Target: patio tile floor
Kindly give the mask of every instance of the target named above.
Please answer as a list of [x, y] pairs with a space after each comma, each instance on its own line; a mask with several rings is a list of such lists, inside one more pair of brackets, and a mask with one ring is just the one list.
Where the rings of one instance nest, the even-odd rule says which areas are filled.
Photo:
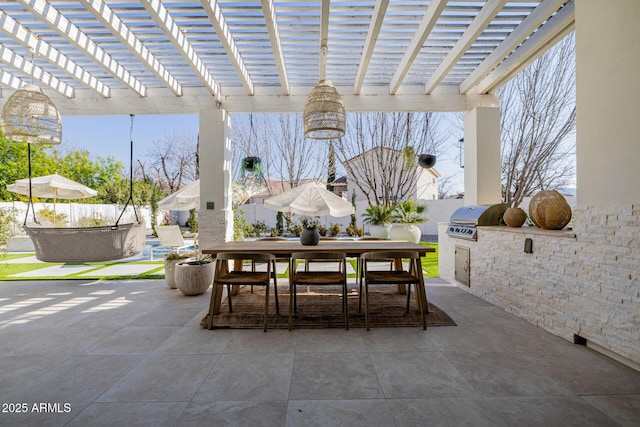
[[591, 350], [552, 335], [497, 308], [440, 279], [430, 279], [427, 291], [429, 299], [444, 310], [459, 324], [453, 327], [371, 329], [277, 330], [205, 330], [198, 326], [207, 309], [210, 293], [187, 298], [161, 281], [103, 281], [75, 280], [0, 282], [0, 396], [3, 404], [26, 403], [27, 412], [0, 411], [0, 426], [98, 426], [129, 425], [177, 426], [203, 425], [302, 426], [421, 426], [426, 425], [463, 426], [562, 425], [635, 426], [640, 424], [640, 373]]

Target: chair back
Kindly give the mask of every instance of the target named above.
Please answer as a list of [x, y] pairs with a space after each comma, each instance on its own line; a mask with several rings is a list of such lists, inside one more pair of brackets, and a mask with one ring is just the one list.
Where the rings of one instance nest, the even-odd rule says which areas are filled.
[[156, 227], [156, 231], [162, 247], [178, 247], [185, 246], [185, 242], [183, 238], [182, 233], [178, 225], [168, 225], [166, 226], [160, 226]]
[[295, 252], [291, 254], [291, 271], [295, 272], [297, 265], [296, 260], [303, 260], [305, 265], [305, 270], [309, 272], [308, 264], [311, 262], [339, 262], [340, 270], [342, 272], [346, 271], [346, 254], [338, 252]]
[[386, 261], [390, 259], [396, 259], [400, 258], [405, 259], [419, 259], [419, 253], [414, 251], [374, 251], [372, 252], [366, 252], [361, 255], [361, 259], [368, 261]]

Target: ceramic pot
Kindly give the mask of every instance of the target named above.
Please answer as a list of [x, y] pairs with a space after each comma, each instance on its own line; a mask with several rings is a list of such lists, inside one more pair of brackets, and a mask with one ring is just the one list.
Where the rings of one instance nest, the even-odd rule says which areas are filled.
[[420, 229], [417, 225], [413, 224], [392, 224], [389, 234], [389, 239], [394, 240], [402, 240], [414, 243], [418, 243], [420, 241], [422, 234]]
[[203, 294], [213, 283], [214, 269], [214, 262], [199, 263], [196, 261], [187, 261], [185, 262], [180, 262], [176, 264], [174, 274], [176, 286], [184, 295], [191, 296]]
[[369, 224], [369, 232], [372, 238], [373, 237], [387, 239], [389, 238], [390, 228], [391, 230], [391, 224], [381, 225], [375, 225], [371, 224], [370, 226]]
[[165, 260], [164, 264], [165, 268], [165, 281], [169, 288], [173, 289], [177, 288], [175, 280], [175, 267], [177, 263], [185, 261], [183, 260]]
[[503, 215], [503, 219], [506, 225], [510, 227], [522, 227], [522, 226], [526, 220], [526, 214], [524, 210], [520, 208], [508, 208]]
[[318, 245], [320, 239], [320, 235], [316, 227], [311, 228], [304, 228], [300, 235], [300, 240], [303, 245]]

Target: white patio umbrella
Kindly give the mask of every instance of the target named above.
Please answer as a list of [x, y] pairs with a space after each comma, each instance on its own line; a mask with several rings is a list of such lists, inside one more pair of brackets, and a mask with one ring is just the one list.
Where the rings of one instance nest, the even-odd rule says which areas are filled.
[[330, 215], [336, 217], [346, 216], [355, 213], [355, 209], [349, 202], [342, 198], [331, 192], [321, 185], [316, 183], [307, 183], [265, 200], [264, 205], [265, 207], [286, 213], [293, 213], [302, 215], [319, 216]]
[[[55, 173], [55, 174], [31, 178], [31, 195], [35, 197], [46, 198], [52, 198], [54, 206], [54, 226], [55, 224], [56, 199], [78, 199], [92, 197], [98, 195], [97, 191], [90, 188], [82, 184]], [[7, 185], [7, 190], [16, 193], [29, 196], [29, 178], [25, 178], [16, 181], [15, 183]]]
[[175, 192], [158, 202], [158, 208], [166, 210], [185, 210], [198, 209], [200, 202], [200, 181], [197, 180]]

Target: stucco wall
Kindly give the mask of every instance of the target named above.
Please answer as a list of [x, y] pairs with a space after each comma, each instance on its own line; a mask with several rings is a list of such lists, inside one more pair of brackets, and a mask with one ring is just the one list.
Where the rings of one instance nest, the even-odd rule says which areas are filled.
[[[543, 231], [538, 229], [497, 227], [479, 228], [477, 242], [449, 238], [445, 233], [447, 224], [439, 224], [439, 270], [441, 277], [454, 280], [454, 245], [470, 247], [470, 287], [459, 285], [464, 289], [544, 329], [569, 340], [576, 334], [600, 346], [640, 364], [640, 205], [620, 205], [611, 207], [578, 207], [574, 209], [574, 232], [558, 231]], [[524, 253], [524, 242], [527, 237], [533, 240], [533, 254]]]

